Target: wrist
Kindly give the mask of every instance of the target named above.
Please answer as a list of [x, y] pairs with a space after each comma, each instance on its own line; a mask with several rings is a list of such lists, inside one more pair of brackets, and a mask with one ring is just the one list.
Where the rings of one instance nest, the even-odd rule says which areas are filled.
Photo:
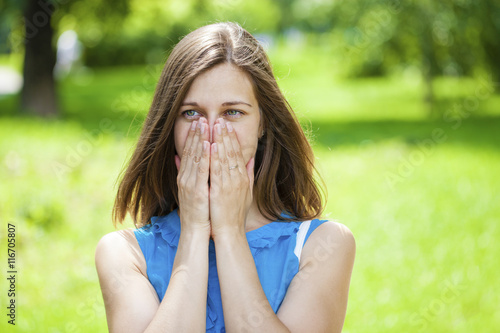
[[244, 226], [236, 225], [228, 225], [230, 226], [213, 227], [212, 225], [212, 230], [211, 235], [215, 243], [222, 242], [227, 243], [225, 242], [237, 241], [243, 239], [246, 241], [246, 234]]
[[181, 226], [181, 228], [180, 237], [187, 240], [194, 240], [199, 241], [205, 239], [209, 240], [210, 236], [210, 232], [211, 232], [210, 226]]

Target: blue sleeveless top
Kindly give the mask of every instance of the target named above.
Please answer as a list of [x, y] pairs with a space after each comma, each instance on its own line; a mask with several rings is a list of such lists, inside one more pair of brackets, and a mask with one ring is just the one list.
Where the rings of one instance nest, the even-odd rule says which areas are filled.
[[[287, 289], [296, 273], [298, 272], [300, 255], [304, 244], [309, 236], [318, 226], [328, 220], [316, 220], [301, 222], [273, 222], [246, 233], [247, 240], [256, 266], [261, 285], [270, 304], [276, 314], [285, 296]], [[147, 267], [147, 275], [159, 298], [160, 302], [163, 298], [170, 280], [180, 234], [180, 219], [176, 209], [165, 216], [151, 218], [151, 224], [145, 226], [134, 231], [135, 235], [146, 261]], [[222, 303], [216, 263], [215, 246], [211, 238], [209, 244], [209, 263], [206, 328], [206, 332], [225, 332]]]

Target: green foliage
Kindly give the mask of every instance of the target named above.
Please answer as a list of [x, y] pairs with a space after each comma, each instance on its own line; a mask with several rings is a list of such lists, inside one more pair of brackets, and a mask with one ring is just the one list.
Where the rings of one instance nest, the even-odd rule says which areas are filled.
[[[56, 10], [52, 22], [59, 34], [68, 29], [75, 30], [85, 47], [84, 61], [89, 66], [102, 66], [153, 63], [158, 60], [158, 55], [170, 50], [182, 36], [202, 25], [219, 21], [236, 21], [253, 33], [266, 33], [272, 35], [289, 35], [290, 30], [320, 36], [320, 42], [331, 45], [332, 56], [343, 64], [342, 75], [353, 77], [382, 76], [411, 67], [417, 67], [420, 71], [431, 75], [474, 76], [479, 71], [492, 73], [493, 80], [500, 81], [500, 41], [500, 3], [496, 0], [477, 1], [449, 0], [438, 1], [390, 0], [349, 0], [337, 1], [315, 0], [257, 0], [253, 1], [233, 0], [168, 0], [121, 0], [105, 1], [99, 0], [54, 2]], [[9, 1], [1, 2], [0, 27], [0, 52], [20, 51], [22, 36], [21, 14], [22, 3]]]
[[212, 1], [208, 2], [188, 1], [172, 1], [166, 4], [162, 1], [131, 1], [132, 12], [123, 23], [123, 29], [117, 34], [103, 35], [98, 44], [85, 50], [85, 61], [88, 66], [103, 66], [133, 64], [156, 63], [163, 59], [160, 57], [173, 48], [182, 37], [199, 26], [220, 21], [236, 21], [249, 28], [253, 32], [276, 31], [277, 19], [280, 15], [277, 7], [269, 0], [261, 0], [253, 2], [241, 1]]
[[[452, 117], [431, 121], [422, 116], [419, 90], [422, 83], [410, 72], [401, 77], [338, 81], [329, 54], [323, 50], [286, 45], [270, 51], [280, 83], [304, 125], [312, 130], [318, 167], [326, 182], [329, 195], [325, 217], [339, 220], [353, 230], [357, 243], [357, 253], [344, 332], [481, 332], [500, 326], [498, 313], [499, 293], [488, 292], [498, 279], [497, 269], [499, 200], [500, 138], [497, 133], [500, 123], [500, 97], [478, 80], [446, 77], [436, 80], [436, 95], [445, 112], [456, 103], [464, 106]], [[115, 182], [135, 143], [158, 77], [159, 67], [101, 68], [60, 81], [63, 118], [50, 121], [16, 116], [13, 111], [15, 96], [0, 98], [0, 220], [16, 224], [19, 243], [19, 293], [18, 332], [43, 332], [106, 331], [105, 313], [94, 265], [94, 249], [100, 237], [113, 229], [110, 217], [116, 187]], [[0, 331], [8, 331], [6, 321], [0, 321]], [[2, 231], [0, 238], [3, 247], [5, 235]], [[133, 227], [129, 219], [123, 227]]]
[[335, 43], [345, 47], [344, 60], [351, 62], [350, 73], [355, 76], [386, 75], [399, 66], [418, 65], [422, 71], [429, 71], [433, 75], [472, 75], [479, 67], [492, 72], [496, 80], [500, 79], [497, 60], [500, 56], [500, 42], [492, 37], [500, 34], [500, 25], [498, 19], [500, 15], [500, 4], [494, 0], [478, 2], [455, 0], [437, 1], [415, 1], [411, 0], [395, 1], [356, 0], [335, 2], [335, 6], [328, 8], [332, 14], [330, 26]]

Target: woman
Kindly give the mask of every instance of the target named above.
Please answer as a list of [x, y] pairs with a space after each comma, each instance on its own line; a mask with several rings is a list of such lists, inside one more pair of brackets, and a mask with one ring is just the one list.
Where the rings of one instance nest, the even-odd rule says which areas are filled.
[[313, 177], [313, 156], [311, 148], [289, 105], [278, 88], [266, 54], [255, 38], [235, 23], [220, 23], [203, 27], [187, 35], [173, 50], [167, 61], [136, 148], [119, 187], [114, 209], [114, 219], [121, 223], [128, 212], [139, 229], [117, 231], [103, 237], [97, 246], [96, 263], [105, 304], [109, 330], [113, 332], [296, 332], [340, 332], [344, 323], [350, 278], [355, 254], [355, 244], [351, 232], [339, 223], [317, 219], [323, 209], [320, 193]]

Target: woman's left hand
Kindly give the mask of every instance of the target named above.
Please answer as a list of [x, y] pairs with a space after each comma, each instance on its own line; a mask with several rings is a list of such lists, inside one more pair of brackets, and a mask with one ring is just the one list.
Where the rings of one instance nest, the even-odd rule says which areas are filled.
[[254, 159], [253, 156], [246, 164], [235, 132], [231, 124], [220, 118], [213, 128], [213, 134], [214, 142], [211, 147], [210, 172], [210, 190], [209, 197], [211, 230], [211, 234], [214, 239], [220, 234], [228, 232], [245, 233], [245, 220], [253, 199], [254, 167]]

